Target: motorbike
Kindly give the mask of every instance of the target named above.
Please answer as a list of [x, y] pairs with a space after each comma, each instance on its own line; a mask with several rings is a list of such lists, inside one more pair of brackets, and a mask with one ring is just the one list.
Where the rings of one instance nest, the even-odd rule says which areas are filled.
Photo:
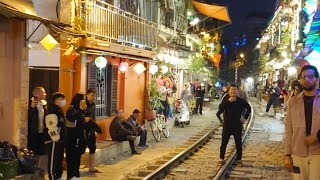
[[189, 125], [190, 123], [190, 113], [189, 109], [187, 105], [182, 99], [178, 99], [175, 104], [175, 125], [178, 126], [184, 127], [184, 125]]

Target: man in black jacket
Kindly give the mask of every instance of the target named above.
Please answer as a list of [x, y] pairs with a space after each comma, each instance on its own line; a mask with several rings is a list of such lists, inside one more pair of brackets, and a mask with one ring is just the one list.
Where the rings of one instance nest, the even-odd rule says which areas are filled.
[[144, 147], [150, 147], [146, 144], [147, 138], [147, 131], [145, 127], [143, 125], [141, 126], [137, 120], [139, 116], [140, 112], [138, 109], [136, 109], [132, 112], [134, 113], [128, 117], [127, 122], [128, 122], [134, 127], [138, 134], [139, 137], [140, 135], [140, 141], [138, 145], [138, 146], [143, 148]]
[[266, 109], [266, 115], [269, 111], [272, 104], [273, 105], [274, 109], [277, 104], [278, 106], [279, 100], [279, 98], [281, 94], [281, 91], [276, 81], [274, 81], [273, 84], [273, 86], [269, 91], [270, 96], [269, 99]]
[[32, 93], [33, 97], [31, 99], [30, 104], [28, 110], [28, 140], [27, 147], [28, 149], [33, 151], [37, 156], [37, 167], [46, 170], [45, 161], [46, 150], [45, 145], [45, 132], [44, 134], [45, 129], [44, 120], [45, 116], [47, 113], [47, 103], [45, 99], [46, 95], [45, 89], [42, 87], [38, 86], [33, 89]]
[[202, 113], [202, 109], [204, 101], [204, 97], [205, 93], [204, 83], [201, 84], [201, 85], [197, 87], [196, 92], [196, 107], [194, 111], [195, 114], [197, 114], [198, 112], [199, 109], [199, 112], [202, 116], [203, 115]]
[[[222, 121], [222, 120], [220, 116], [223, 112], [224, 119], [223, 124], [222, 140], [220, 150], [220, 156], [221, 160], [224, 160], [225, 153], [227, 145], [231, 135], [233, 135], [235, 140], [237, 153], [237, 160], [241, 160], [242, 158], [242, 144], [241, 140], [242, 134], [242, 125], [249, 116], [251, 112], [251, 108], [249, 104], [244, 100], [236, 96], [237, 94], [238, 87], [235, 85], [230, 85], [229, 90], [229, 98], [224, 98], [219, 106], [219, 110], [218, 110], [217, 114], [216, 114], [220, 121]], [[246, 113], [244, 117], [241, 115], [244, 110], [246, 110]]]
[[135, 150], [134, 140], [137, 138], [135, 137], [138, 133], [134, 130], [134, 128], [131, 124], [124, 120], [123, 119], [123, 110], [119, 109], [121, 110], [117, 110], [117, 115], [112, 121], [110, 125], [110, 133], [112, 140], [117, 141], [129, 141], [129, 143], [131, 150], [131, 154], [141, 154]]
[[[48, 110], [48, 115], [52, 115], [52, 114], [56, 115], [56, 116], [58, 120], [57, 126], [58, 130], [58, 134], [60, 138], [57, 140], [53, 137], [49, 139], [48, 148], [48, 175], [50, 180], [54, 180], [58, 179], [62, 177], [63, 170], [62, 165], [64, 154], [65, 135], [66, 135], [65, 117], [64, 113], [62, 109], [66, 104], [65, 96], [63, 93], [57, 92], [52, 95], [52, 103], [49, 105]], [[47, 130], [49, 134], [53, 132], [49, 130], [54, 128], [47, 127], [50, 126], [50, 121], [49, 123], [47, 118], [46, 120], [46, 124]], [[47, 115], [46, 118], [48, 117]]]
[[89, 89], [86, 94], [86, 102], [87, 106], [86, 113], [86, 117], [90, 117], [90, 121], [87, 125], [85, 129], [86, 143], [86, 145], [89, 149], [89, 153], [88, 164], [89, 172], [96, 173], [101, 173], [96, 167], [95, 158], [94, 153], [95, 155], [96, 147], [96, 139], [95, 132], [100, 133], [101, 135], [101, 130], [99, 126], [97, 125], [95, 121], [96, 119], [95, 111], [96, 107], [95, 103], [96, 95], [96, 91], [93, 89]]

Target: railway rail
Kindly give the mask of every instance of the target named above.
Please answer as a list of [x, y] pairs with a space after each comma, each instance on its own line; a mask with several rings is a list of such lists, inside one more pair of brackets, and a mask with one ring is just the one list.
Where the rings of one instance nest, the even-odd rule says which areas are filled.
[[[217, 145], [218, 143], [220, 147], [221, 140], [222, 126], [217, 126], [213, 127], [207, 127], [197, 134], [191, 137], [188, 141], [169, 152], [164, 156], [160, 159], [156, 160], [153, 164], [147, 166], [143, 169], [138, 171], [134, 176], [130, 176], [126, 178], [129, 180], [144, 180], [167, 179], [179, 179], [179, 177], [170, 177], [172, 173], [177, 166], [182, 163], [187, 163], [190, 161], [192, 167], [192, 161], [196, 161], [201, 163], [201, 161], [209, 158], [212, 159], [211, 164], [204, 165], [206, 170], [211, 172], [202, 173], [204, 172], [195, 172], [195, 177], [196, 175], [198, 180], [201, 174], [211, 174], [206, 177], [208, 179], [223, 179], [227, 174], [229, 170], [233, 165], [236, 157], [235, 147], [234, 143], [228, 143], [232, 145], [227, 149], [226, 156], [227, 160], [222, 163], [219, 158], [219, 154], [216, 153], [220, 151], [219, 150]], [[254, 111], [252, 105], [250, 104], [252, 112], [248, 120], [245, 125], [242, 141], [244, 142], [253, 123]], [[188, 176], [184, 177], [180, 177], [180, 179], [188, 179]]]

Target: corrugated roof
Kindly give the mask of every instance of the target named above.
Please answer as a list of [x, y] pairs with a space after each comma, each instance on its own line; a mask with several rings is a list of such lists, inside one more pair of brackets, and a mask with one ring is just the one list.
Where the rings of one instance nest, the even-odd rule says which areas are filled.
[[32, 10], [30, 10], [31, 13], [29, 14], [21, 11], [13, 7], [12, 7], [6, 3], [5, 3], [2, 1], [0, 1], [0, 15], [2, 15], [8, 18], [28, 19], [36, 20], [44, 23], [57, 25], [58, 26], [70, 27], [71, 25], [66, 24], [64, 23], [58, 22], [45, 18], [37, 16], [32, 13]]

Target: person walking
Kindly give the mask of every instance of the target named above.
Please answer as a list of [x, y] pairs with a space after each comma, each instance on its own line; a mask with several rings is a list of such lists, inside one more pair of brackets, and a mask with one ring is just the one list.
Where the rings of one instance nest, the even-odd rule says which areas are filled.
[[57, 180], [62, 179], [63, 169], [62, 165], [64, 156], [65, 139], [66, 131], [65, 120], [66, 122], [64, 113], [62, 109], [66, 104], [65, 96], [62, 92], [57, 92], [52, 95], [52, 103], [48, 107], [48, 114], [45, 119], [47, 131], [50, 137], [48, 145], [48, 175], [50, 180]]
[[194, 110], [194, 114], [198, 114], [198, 111], [200, 115], [203, 115], [202, 111], [204, 100], [205, 91], [204, 87], [204, 83], [202, 84], [201, 85], [197, 87], [196, 92], [196, 108]]
[[159, 90], [161, 95], [160, 99], [159, 97], [161, 103], [163, 107], [162, 109], [162, 113], [165, 117], [166, 121], [167, 120], [169, 113], [169, 108], [168, 97], [171, 92], [170, 87], [169, 89], [170, 83], [167, 79], [164, 83], [164, 84]]
[[132, 114], [128, 117], [127, 122], [131, 124], [134, 128], [137, 133], [137, 136], [140, 136], [140, 140], [138, 146], [142, 148], [145, 147], [150, 147], [146, 144], [147, 140], [147, 131], [144, 125], [140, 125], [138, 121], [137, 122], [140, 113], [142, 113], [137, 109], [135, 109]]
[[95, 121], [96, 119], [95, 111], [96, 107], [95, 103], [96, 97], [96, 91], [93, 89], [89, 89], [86, 94], [86, 103], [87, 105], [86, 112], [85, 116], [91, 119], [90, 120], [87, 124], [86, 123], [85, 130], [86, 145], [89, 149], [88, 162], [88, 171], [94, 173], [102, 173], [96, 167], [95, 153], [96, 151], [96, 139], [95, 132], [99, 133], [100, 134], [102, 133], [101, 128], [97, 125]]
[[[235, 85], [230, 85], [228, 95], [229, 93], [229, 98], [224, 98], [220, 104], [219, 109], [216, 115], [222, 123], [222, 119], [220, 116], [223, 112], [223, 125], [222, 140], [220, 148], [220, 159], [224, 162], [226, 148], [231, 135], [233, 135], [235, 142], [236, 146], [237, 156], [236, 160], [240, 162], [242, 158], [242, 144], [241, 140], [242, 134], [242, 125], [246, 120], [249, 116], [251, 112], [251, 108], [250, 106], [246, 101], [239, 97], [237, 97], [237, 93], [238, 87]], [[241, 114], [245, 111], [246, 113], [244, 117], [243, 118]]]
[[320, 115], [320, 92], [316, 87], [319, 81], [319, 74], [317, 69], [315, 66], [307, 65], [302, 68], [299, 77], [300, 83], [303, 89], [302, 93], [292, 96], [288, 102], [287, 110], [287, 114], [285, 118], [284, 146], [285, 152], [285, 166], [288, 171], [293, 173], [293, 180], [320, 180], [320, 173], [319, 169], [320, 165], [320, 144], [317, 138], [318, 133], [319, 135], [320, 123], [319, 119]]
[[257, 96], [258, 102], [262, 102], [263, 93], [264, 91], [264, 87], [262, 83], [262, 80], [259, 84], [258, 82], [257, 89]]
[[82, 93], [77, 93], [72, 99], [69, 109], [67, 110], [66, 117], [67, 134], [66, 143], [66, 148], [67, 170], [67, 179], [75, 180], [80, 179], [80, 174], [79, 169], [80, 165], [81, 155], [84, 154], [86, 146], [85, 140], [84, 129], [85, 124], [90, 121], [90, 117], [85, 117], [87, 105], [86, 104], [86, 96]]
[[28, 133], [27, 137], [28, 141], [27, 146], [28, 149], [34, 152], [34, 153], [37, 157], [37, 167], [42, 169], [46, 171], [46, 158], [47, 156], [45, 142], [45, 124], [44, 119], [47, 113], [47, 101], [45, 100], [46, 96], [46, 92], [44, 88], [39, 86], [33, 89], [32, 93], [33, 97], [31, 99], [30, 104], [28, 110]]
[[269, 111], [272, 105], [273, 105], [274, 109], [279, 102], [279, 99], [281, 92], [279, 87], [278, 86], [276, 80], [274, 83], [273, 81], [273, 86], [268, 90], [270, 91], [268, 91], [270, 95], [266, 108], [266, 113], [267, 115]]

